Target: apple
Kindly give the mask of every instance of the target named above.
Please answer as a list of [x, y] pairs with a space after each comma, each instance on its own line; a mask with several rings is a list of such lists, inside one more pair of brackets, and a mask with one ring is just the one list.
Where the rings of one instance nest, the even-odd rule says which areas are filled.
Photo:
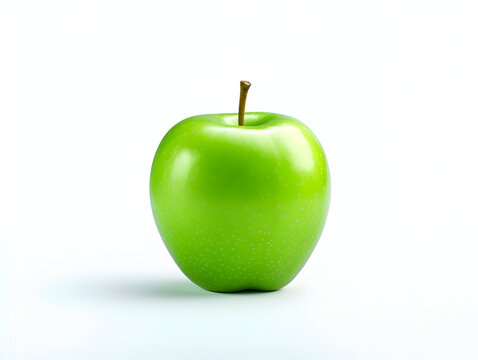
[[150, 179], [150, 198], [155, 221], [165, 245], [179, 267], [190, 280], [205, 289], [217, 292], [233, 292], [249, 289], [269, 291], [283, 288], [297, 275], [308, 259], [316, 245], [324, 227], [330, 201], [330, 178], [326, 157], [319, 142], [310, 129], [294, 118], [274, 113], [258, 112], [244, 113], [245, 99], [250, 83], [242, 81], [239, 115], [234, 113], [193, 116], [178, 123], [165, 135], [158, 148], [153, 161]]

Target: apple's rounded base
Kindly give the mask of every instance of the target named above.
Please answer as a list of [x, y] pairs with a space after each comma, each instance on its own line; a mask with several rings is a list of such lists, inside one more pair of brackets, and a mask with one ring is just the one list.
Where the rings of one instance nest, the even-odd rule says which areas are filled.
[[245, 287], [241, 288], [233, 289], [220, 289], [208, 288], [203, 286], [197, 285], [199, 286], [203, 289], [211, 292], [225, 294], [248, 294], [257, 293], [255, 294], [264, 293], [268, 293], [278, 291], [283, 288], [282, 287], [274, 288], [273, 289]]

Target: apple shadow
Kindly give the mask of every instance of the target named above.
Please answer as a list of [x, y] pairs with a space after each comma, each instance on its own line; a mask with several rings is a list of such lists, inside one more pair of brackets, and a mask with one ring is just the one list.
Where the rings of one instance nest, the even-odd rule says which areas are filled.
[[210, 298], [224, 296], [247, 296], [263, 294], [269, 294], [275, 291], [245, 290], [237, 292], [224, 293], [208, 291], [196, 285], [187, 279], [159, 279], [157, 280], [131, 280], [125, 281], [111, 280], [95, 281], [81, 284], [73, 287], [73, 293], [81, 296], [125, 300], [179, 299]]
[[141, 282], [134, 282], [115, 284], [111, 289], [114, 295], [117, 295], [124, 298], [140, 298], [144, 299], [167, 298], [172, 298], [176, 299], [181, 298], [204, 298], [216, 296], [217, 294], [203, 289], [197, 286], [186, 279], [165, 280]]

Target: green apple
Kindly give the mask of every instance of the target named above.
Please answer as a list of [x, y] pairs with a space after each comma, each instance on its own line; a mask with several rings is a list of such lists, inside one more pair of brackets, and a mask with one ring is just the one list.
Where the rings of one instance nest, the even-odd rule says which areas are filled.
[[274, 290], [284, 287], [299, 273], [315, 247], [325, 224], [330, 198], [330, 178], [325, 154], [319, 142], [310, 129], [294, 118], [273, 113], [257, 112], [244, 113], [245, 96], [242, 91], [239, 114], [220, 114], [193, 116], [178, 123], [163, 138], [153, 160], [150, 181], [150, 195], [154, 218], [164, 243], [178, 266], [191, 281], [208, 290], [219, 292], [231, 292], [249, 289], [262, 290]]

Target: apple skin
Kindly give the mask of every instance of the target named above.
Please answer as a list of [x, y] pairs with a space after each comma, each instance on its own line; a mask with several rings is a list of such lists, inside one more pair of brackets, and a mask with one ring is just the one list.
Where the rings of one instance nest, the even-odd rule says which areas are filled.
[[271, 113], [252, 112], [245, 115], [245, 126], [237, 126], [237, 114], [218, 114], [194, 116], [180, 122], [167, 133], [159, 145], [153, 161], [150, 180], [150, 198], [155, 221], [165, 245], [179, 267], [190, 280], [205, 289], [217, 292], [233, 292], [249, 289], [269, 291], [283, 288], [299, 273], [314, 249], [325, 225], [330, 199], [330, 179], [327, 161], [323, 149], [314, 134], [303, 124], [292, 117]]

